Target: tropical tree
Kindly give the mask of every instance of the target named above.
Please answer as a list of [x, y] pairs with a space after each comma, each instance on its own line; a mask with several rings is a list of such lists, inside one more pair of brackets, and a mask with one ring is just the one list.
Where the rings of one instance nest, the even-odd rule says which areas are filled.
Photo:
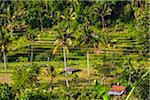
[[109, 15], [111, 15], [112, 10], [108, 5], [106, 2], [107, 1], [94, 1], [97, 3], [94, 3], [93, 7], [92, 5], [92, 9], [94, 12], [93, 13], [98, 17], [100, 17], [102, 23], [102, 27], [103, 29], [106, 25], [105, 17]]
[[99, 42], [99, 35], [95, 33], [92, 29], [94, 28], [92, 27], [88, 24], [86, 24], [90, 22], [87, 22], [81, 25], [79, 25], [79, 28], [80, 26], [79, 31], [82, 33], [78, 39], [79, 42], [80, 40], [79, 45], [84, 47], [85, 46], [87, 53], [86, 51], [87, 55], [86, 53], [87, 57], [87, 63], [88, 77], [89, 85], [90, 83], [90, 66], [89, 57], [89, 53], [91, 49], [92, 48], [96, 48], [98, 46]]
[[[63, 48], [64, 60], [65, 72], [67, 68], [66, 56], [69, 51], [69, 47], [72, 43], [72, 39], [75, 39], [72, 34], [73, 34], [74, 30], [73, 32], [73, 28], [72, 30], [68, 25], [68, 23], [64, 22], [62, 22], [58, 25], [60, 26], [56, 26], [54, 27], [56, 36], [56, 40], [54, 44], [56, 45], [54, 49], [53, 50], [53, 54], [57, 54], [56, 53], [62, 46]], [[65, 75], [66, 75], [66, 82], [67, 86], [69, 86], [67, 76], [67, 71]]]
[[[18, 3], [14, 1], [13, 1], [9, 4], [8, 5], [7, 1], [5, 1], [0, 4], [0, 5], [2, 8], [0, 15], [0, 42], [1, 46], [0, 44], [1, 53], [2, 51], [3, 53], [4, 69], [6, 70], [7, 69], [6, 65], [7, 57], [7, 52], [10, 50], [15, 50], [17, 49], [17, 45], [14, 45], [15, 42], [15, 44], [18, 43], [14, 41], [17, 41], [19, 38], [19, 33], [23, 32], [26, 27], [25, 22], [26, 21], [22, 20], [24, 16], [26, 13], [25, 8], [24, 10], [23, 4], [20, 0], [19, 3]], [[13, 10], [12, 8], [13, 5]], [[3, 10], [6, 9], [8, 10]]]
[[[147, 77], [148, 77], [148, 76], [150, 72], [150, 70], [148, 70], [142, 75], [141, 76], [141, 77], [133, 83], [131, 91], [130, 91], [125, 100], [130, 100], [131, 96], [139, 85], [140, 85], [140, 82], [141, 84], [143, 80]], [[147, 95], [145, 99], [149, 99], [147, 97]], [[138, 91], [139, 91], [139, 90], [138, 89]], [[143, 92], [143, 91], [142, 90], [142, 92]]]
[[148, 16], [150, 14], [146, 9], [147, 9], [149, 8], [145, 8], [145, 9], [143, 12], [140, 8], [136, 8], [136, 6], [134, 9], [135, 13], [134, 13], [135, 15], [137, 32], [136, 32], [135, 36], [137, 43], [139, 46], [137, 49], [140, 55], [145, 56], [148, 54], [149, 50], [149, 20], [150, 20]]
[[68, 3], [69, 7], [64, 10], [63, 11], [60, 16], [60, 23], [56, 23], [58, 24], [53, 27], [56, 35], [56, 40], [55, 42], [56, 46], [53, 51], [54, 54], [58, 49], [58, 48], [63, 47], [64, 60], [64, 64], [66, 73], [65, 72], [66, 77], [66, 81], [67, 87], [69, 86], [68, 82], [67, 73], [67, 66], [66, 57], [66, 53], [69, 52], [69, 47], [68, 49], [69, 45], [73, 44], [72, 43], [72, 39], [76, 39], [75, 38], [73, 35], [75, 29], [77, 24], [76, 23], [76, 19], [75, 21], [76, 16], [75, 15], [75, 11], [72, 6], [70, 2], [66, 2], [67, 5]]
[[28, 14], [26, 22], [33, 28], [39, 28], [42, 32], [44, 27], [43, 24], [44, 26], [43, 20], [44, 18], [47, 14], [47, 10], [43, 8], [45, 7], [42, 7], [48, 5], [46, 3], [44, 6], [44, 2], [42, 1], [37, 1], [39, 2], [35, 1], [26, 1], [27, 7], [27, 14]]
[[27, 32], [24, 34], [27, 40], [26, 42], [29, 43], [30, 51], [30, 62], [34, 61], [33, 60], [34, 52], [33, 49], [34, 51], [33, 44], [38, 37], [38, 32], [39, 34], [38, 29], [33, 29], [29, 28]]
[[52, 87], [53, 82], [53, 78], [57, 75], [56, 74], [55, 70], [53, 66], [46, 65], [45, 67], [46, 67], [45, 71], [44, 71], [46, 76], [49, 78], [50, 78], [51, 90], [52, 92], [53, 88], [53, 85]]
[[[110, 46], [108, 42], [109, 40], [107, 35], [105, 34], [107, 33], [101, 33], [103, 32], [99, 29], [96, 28], [99, 28], [100, 22], [102, 22], [102, 29], [103, 27], [103, 30], [106, 25], [105, 20], [105, 16], [110, 15], [111, 15], [111, 11], [112, 11], [109, 6], [108, 6], [106, 2], [102, 1], [95, 1], [96, 3], [96, 5], [93, 1], [93, 6], [87, 7], [84, 8], [87, 10], [83, 10], [83, 14], [82, 17], [84, 14], [84, 18], [83, 16], [82, 20], [84, 24], [81, 25], [84, 25], [79, 27], [85, 27], [83, 28], [84, 32], [83, 33], [80, 37], [83, 39], [85, 39], [85, 41], [83, 40], [80, 41], [84, 43], [83, 44], [87, 46], [87, 48], [99, 48], [98, 44], [101, 43], [101, 47], [105, 47], [107, 50], [107, 47], [111, 47]], [[87, 58], [88, 74], [88, 78], [90, 84], [90, 72], [89, 55], [89, 50], [87, 50]], [[85, 35], [86, 38], [82, 38], [85, 36], [81, 36], [84, 35]], [[106, 53], [108, 56], [108, 53], [106, 49]], [[101, 19], [101, 21], [97, 20], [100, 19]], [[100, 38], [99, 36], [100, 34]], [[104, 78], [105, 80], [105, 77]]]

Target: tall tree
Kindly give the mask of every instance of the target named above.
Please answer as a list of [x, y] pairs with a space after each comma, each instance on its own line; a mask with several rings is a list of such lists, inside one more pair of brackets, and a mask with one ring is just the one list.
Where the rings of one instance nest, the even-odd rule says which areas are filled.
[[99, 40], [99, 35], [97, 34], [93, 31], [91, 26], [86, 23], [90, 23], [88, 22], [85, 23], [78, 27], [82, 27], [79, 29], [82, 34], [80, 36], [79, 41], [80, 41], [79, 45], [84, 47], [85, 45], [86, 47], [87, 55], [86, 53], [87, 57], [87, 63], [88, 77], [89, 85], [90, 83], [90, 65], [89, 58], [90, 60], [89, 54], [90, 50], [92, 49], [90, 48], [94, 48], [98, 46]]
[[27, 1], [25, 2], [27, 6], [27, 14], [28, 14], [26, 22], [33, 28], [39, 28], [42, 32], [44, 29], [47, 25], [48, 24], [44, 21], [46, 20], [47, 22], [47, 18], [49, 22], [50, 17], [49, 17], [50, 15], [48, 1], [46, 0], [44, 1]]
[[95, 5], [92, 6], [92, 8], [94, 12], [92, 13], [96, 14], [97, 17], [100, 17], [102, 23], [102, 27], [103, 29], [106, 25], [105, 17], [112, 14], [111, 13], [112, 10], [105, 1], [95, 1], [97, 2], [93, 4]]
[[135, 7], [134, 9], [136, 22], [136, 29], [137, 31], [135, 35], [136, 40], [139, 46], [138, 49], [139, 54], [143, 56], [146, 56], [148, 54], [149, 48], [149, 19], [150, 21], [149, 17], [149, 13], [150, 14], [147, 9], [149, 8], [145, 6], [144, 10], [143, 10], [140, 8]]
[[19, 39], [19, 35], [18, 35], [19, 33], [18, 32], [24, 31], [25, 27], [26, 29], [25, 21], [23, 20], [22, 19], [26, 12], [25, 11], [23, 3], [20, 0], [18, 3], [14, 1], [10, 2], [11, 1], [3, 1], [0, 5], [2, 8], [0, 15], [0, 42], [1, 50], [3, 53], [4, 68], [6, 71], [7, 67], [6, 65], [7, 57], [7, 53], [10, 49], [14, 50], [17, 48], [12, 46], [14, 42], [15, 41]]
[[[53, 51], [53, 54], [57, 54], [56, 53], [62, 46], [63, 50], [64, 60], [64, 65], [66, 73], [65, 76], [66, 74], [66, 80], [67, 88], [69, 86], [68, 82], [67, 73], [67, 64], [66, 59], [67, 53], [69, 50], [69, 48], [68, 48], [72, 43], [72, 39], [74, 39], [73, 35], [72, 37], [73, 31], [70, 27], [69, 28], [66, 22], [62, 22], [58, 25], [60, 26], [55, 26], [54, 30], [55, 29], [56, 38], [55, 45], [56, 45]], [[64, 27], [65, 26], [67, 27]]]
[[33, 29], [29, 28], [27, 32], [25, 34], [26, 39], [27, 37], [27, 41], [25, 42], [29, 43], [30, 51], [30, 61], [31, 63], [33, 61], [34, 53], [33, 49], [34, 51], [33, 44], [38, 37], [38, 32], [39, 34], [38, 29]]
[[68, 80], [67, 72], [67, 68], [66, 55], [67, 51], [69, 51], [68, 47], [72, 44], [72, 39], [76, 39], [73, 37], [74, 29], [75, 29], [77, 24], [76, 23], [75, 17], [76, 19], [75, 13], [75, 9], [73, 9], [72, 4], [70, 2], [66, 2], [66, 5], [70, 5], [65, 9], [64, 9], [62, 13], [60, 15], [60, 21], [61, 22], [57, 23], [56, 27], [54, 27], [54, 31], [55, 30], [57, 35], [56, 36], [57, 40], [55, 41], [56, 47], [54, 49], [54, 53], [56, 52], [59, 47], [63, 47], [64, 61], [64, 65], [66, 73], [65, 76], [66, 74], [66, 81], [67, 87], [69, 87]]

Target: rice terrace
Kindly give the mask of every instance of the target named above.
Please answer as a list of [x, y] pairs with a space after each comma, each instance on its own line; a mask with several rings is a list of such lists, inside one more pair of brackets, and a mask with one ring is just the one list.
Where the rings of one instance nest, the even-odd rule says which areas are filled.
[[150, 72], [150, 54], [149, 50], [150, 46], [149, 34], [150, 32], [149, 28], [150, 20], [150, 0], [0, 0], [0, 100], [150, 100], [150, 80], [149, 76]]

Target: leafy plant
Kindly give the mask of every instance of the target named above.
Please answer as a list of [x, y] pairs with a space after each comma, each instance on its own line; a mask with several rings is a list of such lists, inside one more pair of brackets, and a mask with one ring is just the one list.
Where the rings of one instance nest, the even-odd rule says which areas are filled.
[[102, 86], [96, 79], [96, 90], [103, 100], [110, 100], [110, 96], [108, 95], [108, 91], [106, 87]]
[[19, 62], [27, 62], [28, 60], [28, 58], [26, 57], [19, 56], [21, 57], [18, 58]]
[[38, 75], [40, 70], [40, 66], [39, 66], [35, 64], [25, 64], [25, 63], [22, 65], [18, 65], [16, 66], [14, 71], [13, 74], [13, 78], [15, 83], [16, 89], [24, 89], [33, 85], [35, 85], [38, 80], [37, 79], [37, 75]]
[[[131, 96], [134, 92], [134, 89], [135, 91], [138, 85], [139, 87], [140, 82], [144, 80], [142, 79], [149, 75], [150, 71], [150, 70], [147, 70], [141, 77], [141, 78], [134, 83], [131, 90], [128, 95], [127, 94], [126, 100], [129, 100]], [[147, 95], [143, 98], [147, 99]]]
[[14, 100], [16, 94], [15, 94], [13, 90], [12, 92], [12, 88], [6, 83], [2, 84], [0, 84], [0, 99], [3, 100], [11, 100], [9, 99]]

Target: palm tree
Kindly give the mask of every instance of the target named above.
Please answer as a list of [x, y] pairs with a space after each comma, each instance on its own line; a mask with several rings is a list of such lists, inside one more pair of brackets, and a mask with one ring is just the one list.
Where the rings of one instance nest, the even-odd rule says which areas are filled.
[[110, 15], [111, 15], [112, 10], [111, 9], [107, 4], [105, 1], [96, 1], [96, 3], [93, 7], [94, 12], [92, 13], [97, 14], [97, 16], [101, 18], [102, 24], [102, 25], [103, 30], [106, 25], [105, 20], [105, 16]]
[[34, 28], [39, 28], [42, 32], [44, 30], [45, 24], [44, 19], [46, 18], [50, 18], [50, 15], [49, 10], [50, 12], [49, 7], [50, 9], [49, 4], [49, 3], [51, 3], [46, 0], [42, 1], [26, 1], [27, 6], [28, 5], [27, 7], [28, 11], [27, 9], [28, 13], [27, 11], [28, 14], [27, 19], [27, 23], [30, 24], [31, 27]]
[[30, 48], [30, 62], [34, 61], [33, 60], [34, 53], [33, 48], [33, 44], [35, 40], [38, 36], [38, 29], [33, 29], [29, 28], [25, 35], [25, 37], [29, 40], [26, 42], [29, 42], [30, 46], [29, 44]]
[[[3, 51], [3, 56], [4, 66], [5, 72], [7, 69], [7, 64], [6, 66], [7, 60], [7, 53], [9, 50], [13, 50], [17, 49], [17, 45], [14, 45], [15, 41], [18, 41], [16, 40], [20, 38], [19, 37], [17, 33], [21, 31], [25, 31], [24, 30], [26, 27], [25, 23], [22, 19], [22, 15], [23, 16], [25, 15], [25, 11], [23, 6], [22, 1], [20, 1], [17, 3], [14, 1], [10, 2], [12, 3], [10, 4], [5, 3], [8, 1], [5, 1], [0, 4], [0, 5], [2, 8], [3, 9], [8, 9], [6, 10], [1, 10], [0, 17], [0, 44], [1, 44], [0, 47], [2, 53]], [[13, 6], [13, 9], [11, 9], [11, 6]], [[18, 4], [18, 6], [15, 5]]]
[[64, 9], [62, 13], [60, 13], [60, 18], [58, 20], [61, 22], [56, 24], [53, 28], [55, 32], [56, 36], [56, 40], [55, 42], [56, 46], [53, 51], [53, 55], [58, 49], [58, 48], [63, 47], [64, 61], [64, 65], [66, 73], [65, 72], [66, 78], [66, 84], [68, 88], [69, 86], [68, 82], [67, 69], [67, 62], [66, 57], [68, 50], [69, 52], [69, 47], [72, 43], [72, 39], [76, 39], [75, 38], [73, 35], [75, 29], [77, 24], [76, 23], [76, 19], [75, 21], [76, 16], [75, 15], [75, 10], [71, 7], [66, 8], [65, 11]]
[[[105, 48], [105, 58], [104, 56], [105, 59], [103, 59], [103, 64], [104, 62], [103, 67], [107, 66], [107, 59], [106, 58], [108, 57], [108, 49], [112, 47], [111, 46], [110, 39], [106, 33], [102, 33], [104, 34], [101, 34], [100, 38], [100, 42], [101, 48]], [[104, 74], [102, 80], [101, 79], [101, 84], [105, 84], [106, 74]]]
[[[76, 39], [72, 36], [73, 32], [73, 31], [71, 27], [69, 27], [67, 22], [61, 22], [60, 24], [54, 27], [53, 27], [55, 31], [56, 37], [55, 45], [56, 45], [54, 49], [53, 50], [53, 54], [55, 54], [58, 50], [58, 49], [62, 47], [63, 48], [64, 62], [65, 72], [67, 69], [67, 62], [66, 57], [67, 53], [69, 50], [69, 48], [68, 48], [72, 43], [72, 39]], [[68, 82], [67, 71], [65, 75], [66, 75], [66, 80], [67, 88], [69, 86]]]
[[78, 44], [81, 46], [86, 46], [87, 52], [86, 56], [87, 54], [87, 64], [88, 76], [89, 86], [90, 84], [90, 69], [89, 54], [90, 48], [93, 48], [94, 46], [94, 48], [98, 46], [99, 38], [98, 34], [94, 33], [94, 31], [93, 31], [91, 26], [87, 24], [83, 24], [81, 29], [79, 29], [81, 32], [82, 33], [79, 39], [80, 43]]

